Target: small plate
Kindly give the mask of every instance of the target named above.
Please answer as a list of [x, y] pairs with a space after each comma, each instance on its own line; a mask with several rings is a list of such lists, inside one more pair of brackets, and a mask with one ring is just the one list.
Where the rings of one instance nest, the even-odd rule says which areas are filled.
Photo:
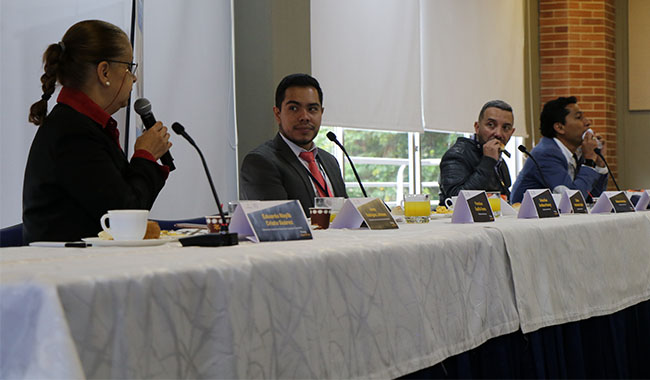
[[91, 237], [87, 238], [83, 238], [82, 240], [87, 243], [92, 244], [92, 246], [104, 246], [109, 247], [113, 246], [118, 247], [131, 247], [154, 246], [163, 245], [163, 244], [177, 240], [172, 238], [149, 239], [141, 240], [103, 240], [97, 237]]

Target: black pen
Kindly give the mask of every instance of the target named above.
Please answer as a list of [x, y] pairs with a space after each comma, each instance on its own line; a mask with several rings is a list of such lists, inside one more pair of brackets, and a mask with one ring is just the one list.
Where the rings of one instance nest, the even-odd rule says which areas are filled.
[[92, 246], [92, 244], [84, 242], [85, 241], [65, 242], [42, 241], [32, 242], [28, 245], [35, 247], [67, 247], [80, 248], [84, 248]]

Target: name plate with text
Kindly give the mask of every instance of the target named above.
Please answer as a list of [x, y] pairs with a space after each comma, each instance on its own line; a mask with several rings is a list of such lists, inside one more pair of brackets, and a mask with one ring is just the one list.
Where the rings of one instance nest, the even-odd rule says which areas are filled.
[[489, 202], [485, 191], [471, 190], [463, 190], [459, 192], [451, 222], [454, 223], [492, 222], [495, 220], [494, 215]]
[[399, 228], [387, 207], [379, 198], [348, 198], [345, 202], [338, 214], [330, 226], [330, 228], [349, 228], [354, 229], [359, 228], [365, 225], [369, 228], [374, 230], [387, 229], [395, 229]]
[[612, 212], [612, 209], [615, 213], [630, 212], [634, 212], [635, 210], [629, 199], [626, 194], [622, 191], [604, 191], [600, 196], [598, 200], [591, 210], [592, 213], [607, 213]]
[[583, 195], [580, 190], [567, 190], [562, 194], [559, 207], [560, 213], [565, 213], [588, 214], [589, 212]]
[[230, 228], [230, 232], [235, 232], [254, 242], [298, 240], [313, 239], [310, 228], [300, 203], [296, 200], [284, 200], [282, 201], [240, 201], [231, 219]]
[[518, 214], [518, 218], [538, 218], [559, 217], [559, 212], [554, 199], [549, 189], [528, 189], [525, 194]]

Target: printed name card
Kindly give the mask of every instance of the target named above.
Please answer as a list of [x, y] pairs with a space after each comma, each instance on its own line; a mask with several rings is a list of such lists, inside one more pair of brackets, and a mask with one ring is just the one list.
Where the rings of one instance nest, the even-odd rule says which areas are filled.
[[525, 194], [518, 214], [518, 218], [537, 218], [558, 217], [559, 213], [553, 197], [549, 189], [528, 189]]
[[387, 207], [379, 198], [348, 198], [345, 202], [329, 228], [349, 228], [354, 229], [362, 227], [364, 224], [369, 228], [373, 230], [390, 229], [395, 229], [399, 228]]
[[485, 191], [463, 190], [459, 192], [459, 194], [454, 209], [451, 222], [455, 223], [493, 222], [495, 219]]
[[577, 213], [588, 214], [589, 212], [586, 205], [585, 199], [580, 190], [566, 190], [561, 196], [561, 200], [559, 203], [559, 209], [560, 213]]
[[636, 204], [635, 209], [635, 210], [640, 211], [646, 210], [648, 207], [650, 203], [650, 190], [644, 190], [640, 195], [640, 197]]
[[601, 194], [598, 200], [591, 210], [591, 213], [610, 213], [613, 209], [615, 213], [629, 212], [634, 212], [635, 210], [627, 196], [623, 191], [606, 191]]
[[235, 232], [254, 242], [271, 241], [279, 241], [313, 239], [310, 228], [300, 203], [296, 200], [283, 201], [240, 201], [231, 219], [230, 228], [230, 232]]

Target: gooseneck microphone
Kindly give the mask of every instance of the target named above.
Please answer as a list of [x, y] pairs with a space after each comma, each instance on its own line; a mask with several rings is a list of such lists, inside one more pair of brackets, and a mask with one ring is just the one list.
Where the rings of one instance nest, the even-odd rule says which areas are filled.
[[[151, 104], [149, 100], [145, 98], [140, 98], [135, 101], [134, 105], [134, 109], [140, 116], [144, 125], [147, 130], [151, 128], [156, 122], [156, 120], [151, 110]], [[175, 170], [174, 160], [169, 151], [167, 151], [160, 159], [163, 164], [169, 167], [170, 171]]]
[[180, 238], [179, 240], [183, 246], [229, 246], [238, 244], [238, 237], [237, 233], [228, 233], [229, 225], [227, 222], [220, 202], [209, 170], [203, 154], [196, 143], [187, 133], [182, 125], [178, 122], [174, 122], [171, 127], [175, 133], [185, 138], [197, 151], [200, 157], [214, 198], [221, 218], [220, 232], [203, 235], [192, 236], [184, 238]]
[[368, 197], [365, 189], [362, 183], [354, 165], [351, 159], [343, 145], [339, 142], [336, 136], [333, 132], [331, 132], [331, 131], [327, 133], [327, 138], [341, 148], [348, 160], [350, 164], [357, 181], [363, 194], [366, 198]]
[[620, 191], [620, 187], [619, 187], [611, 170], [609, 167], [609, 166], [602, 153], [600, 148], [595, 148], [594, 151], [603, 161], [604, 162], [613, 181], [618, 191]]
[[546, 187], [552, 191], [552, 190], [548, 184], [538, 163], [530, 152], [528, 152], [527, 148], [523, 145], [518, 145], [518, 150], [528, 156], [528, 157], [532, 159], [539, 172], [543, 182]]

